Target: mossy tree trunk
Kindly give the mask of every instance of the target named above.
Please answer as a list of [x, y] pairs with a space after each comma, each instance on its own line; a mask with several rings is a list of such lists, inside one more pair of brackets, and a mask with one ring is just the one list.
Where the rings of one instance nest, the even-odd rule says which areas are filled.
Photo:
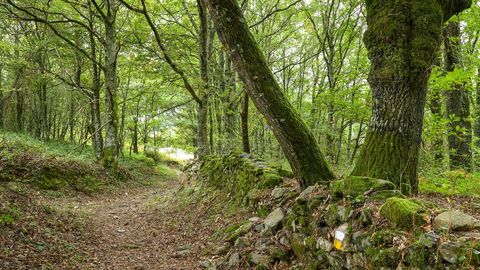
[[230, 55], [240, 77], [245, 84], [248, 95], [272, 128], [274, 134], [281, 146], [296, 176], [300, 178], [304, 187], [319, 181], [327, 181], [335, 178], [318, 146], [314, 137], [306, 125], [283, 94], [268, 65], [263, 54], [259, 49], [246, 23], [241, 10], [236, 0], [202, 0], [207, 3], [212, 17], [217, 27], [220, 39]]
[[427, 90], [427, 84], [433, 64], [439, 50], [442, 38], [442, 28], [445, 21], [455, 14], [471, 6], [471, 1], [457, 0], [448, 1], [432, 0], [419, 1], [399, 0], [386, 1], [380, 0], [367, 0], [366, 4], [368, 29], [365, 34], [364, 39], [372, 64], [368, 80], [372, 90], [373, 106], [371, 123], [362, 149], [352, 174], [356, 175], [380, 178], [392, 181], [406, 193], [418, 191], [417, 173], [418, 157], [420, 147]]
[[108, 0], [106, 13], [102, 14], [104, 26], [105, 26], [105, 66], [104, 70], [105, 76], [105, 84], [106, 118], [106, 131], [102, 162], [105, 167], [116, 168], [119, 151], [118, 130], [118, 115], [117, 92], [117, 59], [118, 49], [116, 41], [116, 17], [118, 9], [118, 4], [116, 0]]
[[[472, 152], [471, 147], [472, 135], [471, 122], [469, 121], [470, 115], [470, 104], [468, 94], [463, 83], [455, 83], [446, 92], [446, 105], [447, 115], [450, 119], [449, 126], [449, 134], [448, 138], [450, 165], [452, 169], [464, 168], [468, 171], [472, 168]], [[444, 68], [446, 72], [452, 72], [456, 68], [461, 68], [461, 48], [460, 25], [458, 21], [454, 22], [449, 22], [444, 29]]]

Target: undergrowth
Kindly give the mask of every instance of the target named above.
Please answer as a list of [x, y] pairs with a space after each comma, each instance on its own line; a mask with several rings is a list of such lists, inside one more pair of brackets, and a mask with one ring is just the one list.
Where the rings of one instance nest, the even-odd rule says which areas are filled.
[[176, 171], [163, 163], [158, 163], [142, 154], [122, 155], [119, 159], [119, 168], [115, 171], [106, 169], [96, 162], [92, 147], [88, 145], [83, 146], [57, 141], [41, 141], [26, 135], [0, 131], [0, 182], [19, 181], [43, 190], [82, 192], [88, 194], [110, 190], [119, 185], [150, 185], [161, 179], [171, 179], [176, 177]]
[[463, 170], [442, 171], [433, 169], [422, 171], [419, 181], [419, 186], [420, 192], [428, 194], [432, 193], [436, 193], [448, 195], [480, 196], [480, 172], [470, 173]]

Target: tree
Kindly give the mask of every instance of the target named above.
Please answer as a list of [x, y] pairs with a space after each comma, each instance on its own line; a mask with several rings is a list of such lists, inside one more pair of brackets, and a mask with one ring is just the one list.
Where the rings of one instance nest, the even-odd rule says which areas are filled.
[[[448, 139], [450, 163], [451, 168], [455, 169], [459, 168], [463, 168], [469, 171], [472, 165], [472, 152], [471, 148], [472, 136], [471, 124], [469, 119], [470, 115], [470, 103], [468, 94], [465, 90], [465, 85], [461, 82], [454, 82], [446, 92], [446, 105], [447, 115], [450, 119], [449, 126], [449, 134]], [[461, 48], [460, 25], [458, 21], [453, 21], [448, 23], [444, 29], [444, 66], [445, 72], [452, 72], [456, 69], [462, 68], [461, 57]]]
[[258, 109], [267, 120], [283, 150], [294, 172], [300, 179], [304, 187], [319, 181], [328, 181], [335, 177], [325, 160], [313, 135], [301, 118], [294, 110], [290, 103], [281, 91], [280, 87], [274, 77], [262, 53], [259, 49], [245, 21], [241, 10], [236, 0], [204, 0], [210, 10], [210, 14], [216, 25], [220, 39], [227, 50], [236, 68], [239, 75], [246, 87], [246, 91]]
[[385, 179], [392, 181], [403, 191], [407, 193], [418, 191], [417, 169], [427, 91], [427, 82], [441, 44], [442, 30], [443, 25], [449, 18], [467, 8], [471, 5], [471, 1], [460, 0], [442, 1], [433, 0], [419, 1], [396, 0], [392, 1], [370, 0], [366, 2], [368, 28], [364, 36], [364, 41], [367, 48], [372, 65], [368, 80], [372, 90], [373, 105], [370, 125], [365, 142], [352, 174]]

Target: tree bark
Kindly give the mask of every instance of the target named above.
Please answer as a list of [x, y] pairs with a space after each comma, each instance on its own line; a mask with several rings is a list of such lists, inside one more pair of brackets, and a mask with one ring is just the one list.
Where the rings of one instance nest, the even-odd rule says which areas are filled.
[[[435, 119], [435, 121], [437, 121], [441, 119], [443, 119], [442, 108], [442, 98], [440, 94], [441, 93], [436, 92], [432, 94], [432, 97], [430, 101], [430, 111]], [[442, 161], [443, 157], [443, 143], [444, 141], [442, 132], [435, 131], [434, 138], [433, 137], [432, 148], [433, 156], [435, 161]]]
[[[470, 106], [468, 94], [465, 90], [465, 85], [462, 83], [454, 83], [450, 89], [446, 93], [446, 105], [447, 115], [450, 119], [449, 126], [449, 134], [448, 138], [450, 165], [452, 169], [462, 168], [470, 171], [472, 167], [472, 152], [471, 147], [472, 135], [471, 124], [469, 120], [470, 114]], [[452, 72], [456, 68], [461, 68], [461, 47], [460, 26], [459, 22], [449, 22], [444, 29], [444, 68], [446, 72]]]
[[198, 138], [197, 142], [198, 154], [198, 158], [201, 159], [210, 153], [208, 133], [208, 106], [209, 96], [208, 97], [209, 86], [208, 53], [208, 18], [206, 10], [202, 1], [197, 0], [197, 4], [199, 12], [200, 25], [199, 40], [200, 73], [202, 83], [202, 87], [199, 96], [201, 100], [197, 107], [198, 113]]
[[[103, 139], [100, 109], [100, 87], [101, 89], [100, 80], [100, 76], [99, 67], [97, 63], [97, 47], [95, 39], [94, 33], [90, 31], [89, 33], [90, 47], [90, 52], [91, 56], [94, 61], [92, 61], [92, 94], [90, 97], [90, 104], [92, 123], [92, 139], [94, 147], [95, 155], [97, 160], [101, 161], [103, 157]], [[90, 14], [89, 27], [93, 30], [93, 21], [95, 17], [92, 11]]]
[[242, 143], [243, 147], [243, 151], [246, 153], [250, 153], [251, 151], [250, 147], [249, 134], [248, 122], [249, 112], [249, 97], [247, 93], [245, 93], [243, 100], [241, 118]]
[[105, 28], [105, 82], [106, 120], [106, 135], [104, 145], [103, 157], [102, 162], [105, 167], [116, 168], [119, 151], [118, 132], [118, 120], [117, 87], [117, 50], [118, 50], [116, 42], [116, 15], [118, 8], [118, 3], [114, 0], [108, 0], [107, 11], [103, 20]]
[[202, 0], [207, 3], [212, 17], [217, 27], [220, 39], [227, 50], [242, 80], [251, 99], [270, 125], [286, 156], [295, 174], [299, 178], [302, 185], [307, 186], [320, 181], [326, 181], [336, 178], [324, 158], [313, 135], [281, 91], [281, 89], [268, 66], [263, 54], [259, 49], [246, 23], [241, 10], [236, 0]]
[[389, 180], [395, 183], [404, 193], [417, 192], [418, 188], [417, 168], [427, 90], [427, 84], [431, 69], [440, 47], [443, 23], [455, 14], [471, 5], [471, 1], [443, 1], [431, 0], [419, 1], [397, 0], [391, 1], [371, 0], [366, 2], [368, 28], [364, 36], [364, 40], [372, 64], [368, 80], [371, 87], [373, 100], [372, 117], [366, 139], [352, 174]]
[[[475, 144], [476, 148], [480, 148], [480, 67], [477, 72], [477, 79], [476, 90], [475, 109], [475, 121], [474, 126]], [[478, 163], [478, 161], [475, 162]]]
[[24, 119], [23, 115], [24, 109], [24, 99], [23, 92], [21, 88], [21, 82], [24, 71], [24, 66], [20, 62], [20, 53], [18, 47], [20, 46], [20, 42], [18, 34], [15, 34], [14, 39], [15, 47], [14, 52], [15, 58], [19, 63], [15, 63], [14, 72], [13, 90], [15, 97], [15, 111], [16, 123], [14, 127], [15, 131], [22, 132], [24, 128], [23, 123]]
[[0, 65], [0, 129], [3, 129], [4, 127], [4, 101], [3, 86], [3, 65]]

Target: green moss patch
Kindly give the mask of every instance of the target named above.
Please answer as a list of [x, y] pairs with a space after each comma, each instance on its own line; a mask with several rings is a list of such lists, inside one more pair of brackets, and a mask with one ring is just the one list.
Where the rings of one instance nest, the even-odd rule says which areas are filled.
[[381, 216], [385, 217], [390, 223], [396, 227], [403, 229], [409, 229], [415, 226], [425, 223], [426, 209], [419, 204], [409, 199], [398, 198], [390, 198], [381, 206], [380, 211]]
[[359, 195], [363, 195], [365, 192], [370, 193], [375, 191], [394, 190], [395, 186], [392, 182], [379, 179], [372, 178], [359, 176], [347, 176], [345, 179], [332, 182], [330, 187], [332, 192], [333, 193], [338, 196], [349, 197], [353, 198]]
[[237, 202], [246, 204], [251, 200], [256, 200], [256, 194], [260, 194], [259, 190], [272, 188], [284, 181], [279, 170], [268, 166], [263, 162], [247, 157], [237, 153], [233, 153], [225, 156], [207, 156], [201, 163], [199, 173], [200, 177], [205, 180], [207, 184], [216, 188], [225, 190], [231, 193]]

